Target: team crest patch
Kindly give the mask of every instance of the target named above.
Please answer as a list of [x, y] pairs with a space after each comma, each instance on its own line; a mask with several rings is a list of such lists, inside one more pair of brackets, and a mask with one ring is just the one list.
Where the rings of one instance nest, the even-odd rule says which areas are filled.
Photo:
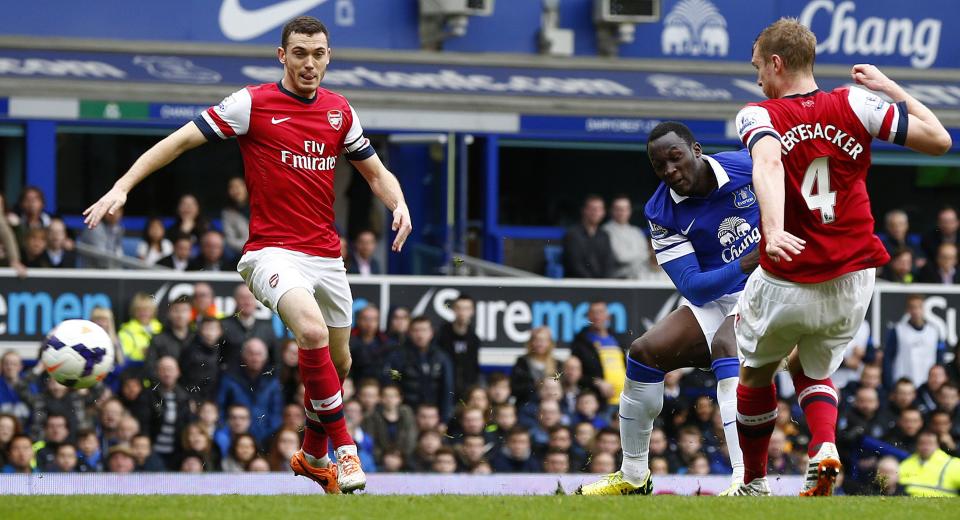
[[741, 209], [753, 206], [756, 202], [756, 197], [752, 190], [752, 186], [748, 185], [738, 190], [733, 193], [735, 206]]
[[279, 281], [279, 274], [274, 273], [269, 279], [269, 284], [271, 288], [275, 288], [277, 285]]
[[653, 222], [650, 222], [651, 237], [655, 239], [660, 239], [666, 237], [668, 233], [668, 230], [657, 224]]
[[328, 112], [328, 121], [332, 127], [336, 130], [340, 130], [342, 125], [343, 117], [341, 110], [332, 110]]

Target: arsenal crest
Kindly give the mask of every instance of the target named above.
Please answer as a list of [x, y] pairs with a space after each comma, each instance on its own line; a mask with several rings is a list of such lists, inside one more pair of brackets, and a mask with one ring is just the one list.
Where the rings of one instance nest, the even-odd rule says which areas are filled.
[[332, 110], [327, 113], [328, 121], [332, 127], [336, 130], [340, 130], [343, 120], [343, 116], [341, 110]]

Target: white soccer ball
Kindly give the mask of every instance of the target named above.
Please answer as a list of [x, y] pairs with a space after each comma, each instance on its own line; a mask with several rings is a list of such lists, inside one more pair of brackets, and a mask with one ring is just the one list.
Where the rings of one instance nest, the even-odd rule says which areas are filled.
[[113, 368], [115, 357], [114, 347], [109, 335], [98, 325], [90, 321], [80, 319], [64, 320], [45, 338], [41, 354], [41, 359], [50, 375], [58, 382], [71, 388], [89, 388], [102, 381]]

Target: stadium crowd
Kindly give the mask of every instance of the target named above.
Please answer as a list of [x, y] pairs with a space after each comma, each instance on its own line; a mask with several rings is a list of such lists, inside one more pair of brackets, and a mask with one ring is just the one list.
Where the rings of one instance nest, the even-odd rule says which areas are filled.
[[[130, 320], [115, 327], [111, 311], [99, 308], [91, 318], [112, 332], [119, 353], [117, 368], [104, 383], [89, 390], [72, 391], [49, 378], [39, 364], [28, 369], [15, 351], [4, 352], [0, 366], [0, 465], [4, 472], [287, 471], [289, 458], [300, 446], [304, 420], [303, 387], [298, 380], [296, 343], [276, 336], [271, 321], [256, 319], [257, 303], [245, 285], [235, 287], [236, 315], [218, 317], [209, 284], [195, 283], [193, 297], [174, 300], [158, 317], [156, 304], [148, 294], [137, 294], [130, 303]], [[474, 302], [464, 294], [451, 303], [455, 320], [438, 325], [401, 307], [392, 309], [387, 330], [380, 330], [380, 309], [370, 306], [359, 311], [351, 340], [352, 374], [343, 384], [346, 419], [366, 469], [381, 472], [413, 471], [446, 473], [547, 472], [613, 472], [620, 464], [617, 401], [623, 380], [625, 339], [608, 331], [606, 303], [594, 302], [589, 309], [590, 324], [568, 345], [570, 355], [561, 361], [549, 327], [533, 329], [525, 353], [508, 372], [482, 372], [479, 363], [480, 340], [473, 331]], [[901, 349], [878, 349], [865, 333], [852, 342], [836, 382], [842, 389], [839, 442], [848, 471], [844, 488], [851, 493], [902, 492], [902, 487], [883, 488], [896, 478], [898, 461], [916, 453], [924, 435], [933, 435], [937, 448], [954, 457], [960, 452], [960, 399], [956, 361], [936, 335], [928, 335], [915, 298], [908, 299], [906, 318], [889, 331], [888, 344], [899, 343]], [[692, 370], [670, 372], [665, 381], [665, 405], [650, 442], [650, 464], [654, 474], [726, 475], [730, 470], [710, 372]], [[772, 474], [797, 474], [804, 466], [808, 434], [786, 377], [780, 379], [780, 413], [768, 456]]]

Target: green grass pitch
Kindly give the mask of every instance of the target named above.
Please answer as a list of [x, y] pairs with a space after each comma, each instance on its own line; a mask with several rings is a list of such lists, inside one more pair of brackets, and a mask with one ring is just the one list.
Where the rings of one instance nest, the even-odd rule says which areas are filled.
[[654, 496], [650, 497], [504, 496], [464, 496], [442, 495], [414, 496], [184, 496], [101, 496], [40, 496], [24, 497], [0, 496], [0, 516], [4, 519], [74, 519], [129, 518], [138, 520], [180, 518], [212, 519], [216, 518], [265, 520], [295, 518], [330, 520], [344, 518], [383, 520], [406, 518], [430, 520], [445, 518], [469, 520], [478, 519], [540, 519], [577, 518], [704, 520], [716, 518], [731, 519], [835, 519], [839, 520], [924, 519], [946, 520], [960, 517], [960, 503], [955, 499], [936, 499], [841, 497], [806, 499], [782, 497], [771, 498]]

